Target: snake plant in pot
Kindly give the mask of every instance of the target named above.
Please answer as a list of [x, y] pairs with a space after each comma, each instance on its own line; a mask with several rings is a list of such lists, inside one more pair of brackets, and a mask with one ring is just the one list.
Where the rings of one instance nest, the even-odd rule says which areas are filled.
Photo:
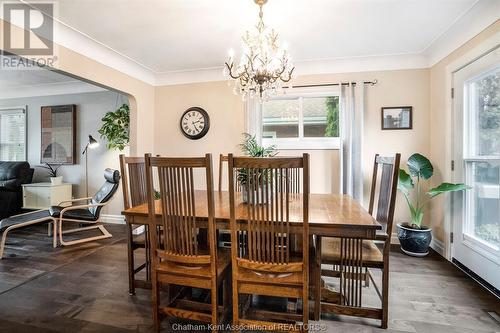
[[[422, 225], [425, 205], [434, 198], [444, 193], [450, 192], [461, 191], [468, 189], [467, 185], [461, 183], [455, 184], [445, 182], [425, 192], [422, 189], [422, 181], [430, 179], [433, 175], [433, 167], [430, 161], [423, 155], [415, 153], [407, 160], [407, 165], [409, 173], [402, 169], [399, 170], [398, 188], [403, 194], [409, 209], [411, 218], [411, 223], [397, 224], [398, 232], [398, 238], [400, 242], [402, 251], [409, 255], [421, 257], [428, 254], [429, 245], [432, 239], [431, 228]], [[414, 192], [413, 196], [410, 194]]]
[[[237, 180], [240, 184], [242, 188], [242, 192], [243, 202], [247, 203], [258, 198], [258, 204], [263, 203], [264, 197], [261, 193], [257, 193], [259, 190], [259, 186], [253, 184], [267, 184], [270, 177], [270, 170], [254, 170], [251, 177], [250, 177], [248, 169], [241, 168], [237, 170]], [[273, 157], [278, 154], [274, 145], [268, 147], [264, 147], [258, 144], [256, 137], [247, 133], [243, 133], [244, 138], [243, 142], [239, 145], [241, 150], [246, 156], [255, 157]], [[252, 191], [255, 193], [250, 193], [249, 189], [256, 188]]]

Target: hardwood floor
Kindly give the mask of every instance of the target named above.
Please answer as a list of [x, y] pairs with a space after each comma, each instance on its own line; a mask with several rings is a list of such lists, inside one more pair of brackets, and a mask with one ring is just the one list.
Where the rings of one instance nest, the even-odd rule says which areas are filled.
[[[128, 296], [125, 226], [119, 225], [107, 225], [108, 230], [113, 234], [113, 238], [70, 247], [52, 249], [50, 239], [46, 235], [46, 228], [39, 226], [12, 233], [7, 242], [5, 258], [0, 261], [0, 332], [151, 332], [152, 322], [150, 311], [150, 292], [138, 289], [135, 296]], [[391, 254], [389, 330], [377, 329], [378, 321], [336, 316], [324, 317], [320, 323], [324, 329], [315, 332], [413, 332], [420, 333], [437, 332], [441, 333], [470, 332], [500, 332], [500, 326], [486, 312], [500, 309], [500, 301], [483, 289], [454, 266], [435, 254], [422, 259], [411, 258], [396, 251]], [[371, 288], [367, 292], [368, 303], [375, 300]], [[173, 331], [170, 323], [166, 322], [163, 326], [166, 332]]]

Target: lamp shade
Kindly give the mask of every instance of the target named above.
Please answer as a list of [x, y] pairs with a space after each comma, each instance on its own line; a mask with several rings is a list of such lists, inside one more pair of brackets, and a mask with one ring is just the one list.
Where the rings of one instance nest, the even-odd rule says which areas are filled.
[[90, 135], [89, 136], [89, 140], [88, 147], [92, 149], [98, 147], [99, 145], [98, 141]]

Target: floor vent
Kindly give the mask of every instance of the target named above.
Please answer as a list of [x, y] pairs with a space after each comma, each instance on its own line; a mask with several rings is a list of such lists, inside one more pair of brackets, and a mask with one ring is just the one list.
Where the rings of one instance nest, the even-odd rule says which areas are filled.
[[486, 310], [486, 313], [494, 320], [495, 320], [498, 325], [500, 325], [500, 316], [497, 312], [493, 311], [490, 311]]
[[483, 279], [473, 271], [471, 270], [456, 259], [452, 257], [452, 263], [465, 273], [471, 277], [471, 278], [477, 282], [487, 290], [489, 291], [498, 298], [500, 298], [500, 290], [496, 288], [492, 285]]

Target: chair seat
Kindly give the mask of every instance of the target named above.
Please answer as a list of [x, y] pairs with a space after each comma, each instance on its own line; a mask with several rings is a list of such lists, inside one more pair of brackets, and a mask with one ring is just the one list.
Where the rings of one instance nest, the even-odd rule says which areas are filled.
[[[211, 278], [210, 265], [191, 266], [187, 266], [176, 263], [164, 261], [157, 266], [157, 271], [160, 273], [165, 273], [186, 276], [196, 277]], [[226, 274], [230, 266], [231, 262], [231, 256], [230, 251], [221, 251], [219, 250], [217, 254], [217, 278], [218, 280]]]
[[[336, 264], [340, 263], [340, 253], [341, 243], [340, 238], [323, 237], [322, 240], [321, 259], [322, 263], [327, 264]], [[362, 253], [363, 264], [369, 266], [379, 266], [383, 265], [383, 254], [377, 246], [374, 241], [370, 240], [363, 240]]]
[[[82, 208], [83, 209], [79, 209], [69, 210], [65, 212], [64, 213], [63, 218], [90, 221], [96, 221], [97, 217], [88, 209]], [[49, 210], [49, 212], [51, 216], [56, 218], [60, 217], [60, 214], [63, 209], [68, 207], [56, 206], [52, 206]]]

